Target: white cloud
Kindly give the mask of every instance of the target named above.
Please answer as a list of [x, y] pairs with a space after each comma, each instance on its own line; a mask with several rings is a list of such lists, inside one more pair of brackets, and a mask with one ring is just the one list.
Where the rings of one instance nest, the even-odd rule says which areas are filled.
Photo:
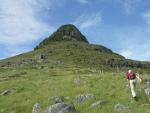
[[82, 4], [84, 4], [88, 3], [88, 0], [75, 0], [78, 2]]
[[118, 40], [120, 37], [120, 41], [117, 42], [117, 45], [119, 49], [119, 50], [115, 52], [117, 52], [121, 54], [127, 58], [137, 60], [141, 60], [150, 61], [150, 52], [149, 50], [150, 46], [149, 42], [150, 38], [149, 40], [150, 32], [149, 27], [139, 27], [129, 26], [126, 28], [122, 27], [121, 29], [117, 29], [112, 35], [112, 37], [113, 37]]
[[21, 1], [13, 0], [2, 0], [0, 6], [0, 28], [0, 44], [14, 45], [24, 43], [22, 44], [27, 43], [38, 39], [41, 35], [51, 31], [52, 29], [52, 27], [47, 25], [43, 22], [38, 20], [34, 17], [37, 15], [35, 14], [39, 12], [41, 7], [46, 4], [45, 2], [41, 2], [41, 0], [32, 0], [32, 2], [29, 0], [19, 0]]
[[146, 11], [143, 15], [143, 19], [144, 18], [146, 24], [150, 25], [150, 11], [147, 12]]
[[91, 28], [91, 27], [95, 27], [100, 25], [102, 21], [102, 18], [100, 13], [93, 13], [95, 14], [82, 15], [77, 18], [73, 23], [78, 26], [81, 30], [85, 30]]
[[133, 13], [136, 9], [137, 1], [140, 1], [138, 0], [122, 0], [120, 1], [126, 14], [129, 15]]
[[131, 58], [133, 55], [132, 51], [128, 50], [124, 50], [119, 53], [127, 58]]
[[[8, 52], [1, 55], [2, 58], [18, 54], [22, 52], [28, 51], [32, 48], [30, 47], [28, 47], [30, 43], [34, 43], [33, 42], [46, 37], [47, 36], [53, 31], [54, 31], [54, 27], [49, 25], [40, 19], [47, 11], [51, 11], [54, 6], [54, 2], [55, 4], [59, 1], [57, 0], [50, 0], [52, 1], [46, 0], [0, 0], [0, 46], [3, 47], [7, 47], [6, 51]], [[55, 5], [56, 7], [58, 6], [56, 5]]]
[[148, 0], [118, 0], [121, 4], [124, 10], [127, 15], [130, 15], [136, 12], [139, 8], [140, 7], [144, 6], [142, 7], [144, 7], [145, 3], [146, 5], [150, 3], [150, 1]]
[[132, 59], [142, 61], [150, 61], [150, 50], [149, 52], [148, 48], [145, 50], [139, 47], [139, 49], [141, 49], [139, 52], [137, 49], [127, 50], [120, 51], [119, 53], [129, 59]]
[[122, 3], [124, 9], [127, 15], [130, 15], [134, 9], [133, 2], [132, 0], [123, 0]]

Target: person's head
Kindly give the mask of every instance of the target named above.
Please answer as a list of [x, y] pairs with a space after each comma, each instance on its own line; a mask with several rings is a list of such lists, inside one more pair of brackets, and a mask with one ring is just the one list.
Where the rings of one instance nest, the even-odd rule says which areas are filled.
[[128, 73], [131, 73], [132, 71], [133, 70], [128, 70]]

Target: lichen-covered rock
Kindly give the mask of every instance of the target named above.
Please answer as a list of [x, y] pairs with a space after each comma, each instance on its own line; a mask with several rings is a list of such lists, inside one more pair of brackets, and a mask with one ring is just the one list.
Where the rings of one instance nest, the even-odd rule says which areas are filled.
[[7, 89], [8, 90], [3, 91], [0, 95], [4, 96], [11, 95], [16, 91], [12, 89], [11, 90]]
[[70, 104], [62, 103], [59, 103], [52, 105], [48, 108], [46, 109], [44, 113], [75, 113], [76, 111], [74, 106]]
[[148, 87], [144, 89], [144, 92], [147, 97], [148, 97], [148, 98], [150, 102], [150, 87]]
[[150, 81], [147, 81], [143, 83], [142, 86], [142, 90], [145, 95], [149, 100], [150, 102]]
[[92, 94], [82, 94], [77, 96], [76, 96], [74, 100], [75, 103], [81, 104], [93, 99], [95, 99], [94, 95]]
[[64, 97], [62, 96], [54, 96], [50, 98], [52, 99], [52, 100], [55, 104], [58, 103], [63, 103], [64, 101]]
[[120, 113], [132, 113], [131, 109], [127, 106], [122, 104], [117, 104], [114, 106], [114, 110]]
[[40, 113], [41, 111], [41, 107], [39, 103], [36, 103], [33, 107], [32, 113]]
[[81, 79], [79, 75], [78, 77], [74, 78], [74, 84], [79, 85], [80, 85], [81, 81]]

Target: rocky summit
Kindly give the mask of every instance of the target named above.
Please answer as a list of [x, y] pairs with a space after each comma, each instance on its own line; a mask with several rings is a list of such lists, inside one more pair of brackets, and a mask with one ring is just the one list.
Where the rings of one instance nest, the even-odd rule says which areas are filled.
[[77, 27], [71, 24], [65, 24], [67, 25], [62, 25], [59, 29], [50, 36], [41, 42], [35, 49], [40, 48], [44, 46], [49, 44], [50, 42], [59, 41], [79, 41], [87, 43], [89, 43], [85, 36], [79, 31]]

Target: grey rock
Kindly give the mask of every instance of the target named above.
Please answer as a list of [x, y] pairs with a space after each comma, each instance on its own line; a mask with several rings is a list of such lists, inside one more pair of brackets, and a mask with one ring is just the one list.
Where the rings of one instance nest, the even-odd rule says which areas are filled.
[[55, 96], [51, 98], [52, 100], [55, 104], [58, 103], [63, 103], [64, 101], [64, 97], [62, 96]]
[[80, 77], [81, 76], [77, 77], [74, 79], [74, 84], [79, 85], [80, 85], [81, 82]]
[[147, 84], [145, 85], [150, 86], [150, 81], [149, 81], [145, 83]]
[[129, 107], [122, 104], [116, 104], [114, 107], [115, 111], [119, 112], [120, 113], [132, 113], [131, 109]]
[[107, 103], [107, 101], [105, 100], [100, 100], [96, 102], [91, 105], [90, 108], [93, 108], [97, 106], [101, 106]]
[[58, 103], [56, 104], [55, 104], [46, 109], [44, 113], [75, 113], [76, 111], [74, 106], [70, 104], [62, 103]]
[[75, 103], [81, 104], [93, 99], [95, 99], [94, 95], [92, 94], [82, 94], [77, 96], [76, 96], [74, 100]]
[[150, 102], [150, 81], [146, 81], [142, 86], [142, 90], [145, 95], [149, 100]]
[[144, 92], [147, 97], [148, 97], [148, 98], [150, 102], [150, 87], [146, 87], [148, 88], [144, 89]]
[[61, 65], [65, 63], [64, 62], [59, 60], [57, 61], [55, 61], [56, 66], [57, 65]]
[[39, 103], [36, 103], [33, 107], [32, 113], [40, 113], [41, 109], [41, 107]]
[[143, 90], [149, 87], [150, 87], [150, 81], [146, 81], [146, 83], [145, 81], [143, 85], [142, 83], [142, 88]]
[[2, 92], [1, 95], [4, 96], [11, 95], [16, 91], [14, 90], [6, 90]]

